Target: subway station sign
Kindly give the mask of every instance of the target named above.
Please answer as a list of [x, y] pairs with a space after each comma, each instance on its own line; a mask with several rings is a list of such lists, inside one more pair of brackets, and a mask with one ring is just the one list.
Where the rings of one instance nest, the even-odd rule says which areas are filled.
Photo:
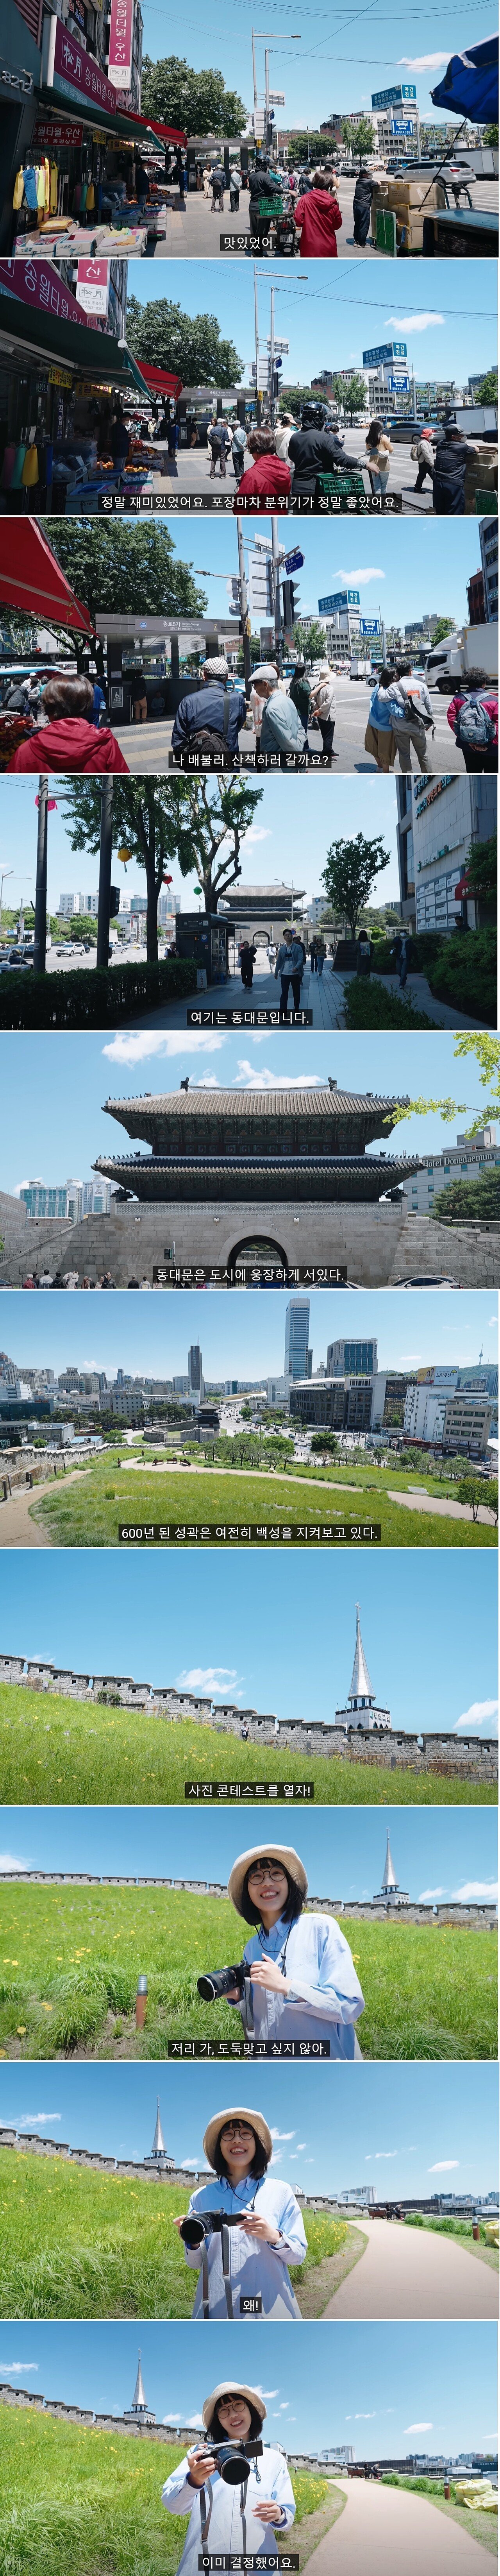
[[370, 366], [391, 364], [394, 359], [407, 359], [407, 344], [402, 342], [393, 342], [380, 345], [362, 352], [362, 366]]
[[371, 95], [371, 104], [373, 109], [382, 111], [386, 108], [394, 105], [400, 106], [407, 101], [416, 101], [417, 93], [414, 83], [405, 85], [398, 85]]

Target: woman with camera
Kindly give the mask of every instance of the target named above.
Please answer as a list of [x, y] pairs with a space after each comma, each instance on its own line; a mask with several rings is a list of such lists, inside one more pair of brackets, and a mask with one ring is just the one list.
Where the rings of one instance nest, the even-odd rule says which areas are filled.
[[173, 2221], [183, 2238], [188, 2266], [199, 2271], [193, 2317], [223, 2318], [248, 2313], [240, 2303], [249, 2298], [259, 2302], [253, 2313], [264, 2317], [300, 2319], [300, 2311], [289, 2276], [288, 2263], [301, 2264], [308, 2249], [301, 2212], [291, 2186], [267, 2175], [273, 2151], [271, 2132], [261, 2113], [236, 2108], [215, 2116], [207, 2126], [202, 2147], [215, 2176], [191, 2195], [187, 2217]]
[[209, 2439], [206, 2445], [195, 2445], [168, 2478], [161, 2494], [166, 2511], [190, 2516], [188, 2533], [177, 2576], [198, 2576], [200, 2549], [207, 2549], [211, 2556], [221, 2552], [264, 2557], [276, 2554], [276, 2531], [287, 2532], [295, 2519], [295, 2501], [285, 2458], [279, 2448], [263, 2448], [261, 2436], [266, 2407], [261, 2395], [246, 2385], [229, 2382], [217, 2385], [203, 2405], [203, 2423]]
[[[295, 1849], [275, 1844], [256, 1847], [237, 1858], [230, 1875], [227, 1891], [239, 1915], [256, 1929], [246, 1943], [242, 1964], [250, 1990], [255, 2039], [259, 2042], [327, 2042], [331, 2059], [350, 2059], [361, 2056], [354, 2026], [365, 2005], [347, 1941], [332, 1916], [303, 1912], [309, 1881]], [[243, 1983], [228, 1990], [226, 2000], [239, 2006], [249, 2037], [247, 1994]]]

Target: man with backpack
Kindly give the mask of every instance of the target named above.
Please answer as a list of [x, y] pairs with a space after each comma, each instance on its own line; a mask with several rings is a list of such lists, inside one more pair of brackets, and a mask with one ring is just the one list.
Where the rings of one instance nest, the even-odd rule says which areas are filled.
[[181, 699], [175, 716], [172, 734], [172, 749], [187, 750], [190, 745], [203, 751], [218, 752], [222, 767], [237, 768], [239, 760], [239, 734], [245, 723], [247, 710], [245, 694], [236, 688], [229, 694], [227, 690], [229, 675], [228, 667], [223, 657], [213, 656], [203, 665], [202, 686]]
[[435, 728], [432, 707], [427, 685], [421, 672], [414, 674], [411, 663], [396, 666], [394, 686], [391, 690], [392, 730], [396, 741], [400, 770], [411, 773], [411, 745], [415, 749], [421, 773], [430, 775], [427, 745], [427, 732], [433, 737]]
[[458, 691], [447, 708], [447, 720], [463, 755], [466, 772], [496, 772], [498, 768], [498, 691], [488, 680], [488, 675], [480, 670], [472, 670], [468, 675], [464, 688]]

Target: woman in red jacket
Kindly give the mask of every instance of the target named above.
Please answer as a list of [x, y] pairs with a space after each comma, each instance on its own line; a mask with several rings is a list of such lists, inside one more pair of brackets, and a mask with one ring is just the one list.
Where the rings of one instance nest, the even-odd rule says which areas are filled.
[[313, 258], [337, 257], [336, 233], [342, 226], [342, 217], [334, 187], [328, 178], [317, 170], [313, 176], [311, 188], [305, 196], [300, 197], [294, 208], [294, 221], [301, 234], [300, 243], [300, 257]]
[[290, 495], [291, 483], [291, 472], [289, 464], [277, 454], [273, 432], [254, 431], [250, 432], [247, 443], [254, 462], [241, 478], [234, 507], [238, 509], [239, 494], [263, 494], [275, 500]]
[[111, 730], [106, 727], [98, 729], [90, 719], [94, 698], [93, 684], [87, 679], [51, 679], [42, 695], [41, 711], [48, 720], [21, 743], [7, 766], [7, 772], [73, 772], [98, 774], [111, 771], [128, 772], [128, 765]]

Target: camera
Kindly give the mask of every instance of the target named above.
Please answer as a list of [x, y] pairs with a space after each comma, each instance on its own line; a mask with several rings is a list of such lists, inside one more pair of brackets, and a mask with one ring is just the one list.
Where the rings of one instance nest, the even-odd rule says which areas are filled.
[[249, 1973], [246, 1963], [243, 1961], [234, 1966], [223, 1967], [220, 1971], [209, 1972], [197, 1979], [197, 1990], [203, 2001], [208, 2003], [226, 1995], [234, 1988], [238, 1988], [239, 1994], [243, 1993], [245, 1978]]
[[204, 2211], [203, 2215], [189, 2214], [182, 2222], [178, 2233], [190, 2251], [196, 2249], [213, 2233], [222, 2233], [225, 2228], [237, 2227], [241, 2226], [241, 2215], [227, 2215], [222, 2211]]
[[259, 2439], [245, 2442], [230, 2438], [225, 2442], [217, 2442], [212, 2444], [208, 2438], [206, 2448], [213, 2450], [214, 2466], [218, 2470], [222, 2480], [230, 2485], [244, 2485], [248, 2476], [250, 2467], [255, 2459], [263, 2456], [263, 2443]]

